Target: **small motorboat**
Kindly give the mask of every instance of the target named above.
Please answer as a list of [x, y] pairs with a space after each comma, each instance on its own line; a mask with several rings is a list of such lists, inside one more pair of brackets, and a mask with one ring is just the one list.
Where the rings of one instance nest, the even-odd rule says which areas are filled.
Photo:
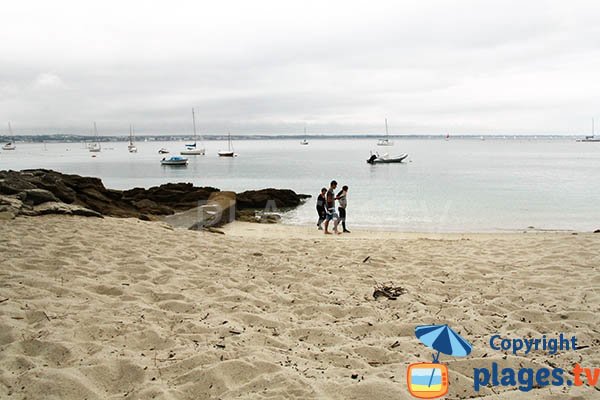
[[162, 148], [158, 150], [158, 153], [161, 154], [169, 154], [169, 150], [165, 149], [166, 148]]
[[168, 159], [164, 158], [161, 161], [161, 165], [170, 166], [186, 166], [188, 162], [188, 159], [184, 157], [176, 156], [172, 156]]
[[367, 163], [371, 164], [390, 163], [400, 163], [409, 156], [405, 153], [397, 156], [390, 156], [386, 154], [379, 156], [379, 154], [372, 154], [368, 160], [367, 158]]

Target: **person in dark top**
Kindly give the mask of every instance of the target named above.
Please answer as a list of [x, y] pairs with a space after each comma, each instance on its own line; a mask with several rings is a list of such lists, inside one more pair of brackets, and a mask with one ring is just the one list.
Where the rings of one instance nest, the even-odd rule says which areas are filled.
[[326, 216], [326, 211], [325, 207], [326, 203], [326, 196], [327, 188], [322, 188], [320, 193], [317, 198], [316, 207], [316, 208], [318, 215], [318, 220], [317, 225], [319, 230], [323, 230], [322, 226], [321, 225], [324, 220], [325, 222]]
[[343, 229], [343, 233], [351, 233], [346, 227], [346, 218], [347, 198], [348, 186], [344, 185], [341, 190], [338, 194], [336, 198], [338, 201], [339, 206], [338, 208], [339, 214], [339, 218], [337, 223], [341, 222]]
[[[326, 218], [324, 228], [324, 234], [332, 234], [328, 230], [329, 222], [338, 218], [335, 207], [335, 190], [337, 186], [337, 182], [334, 180], [330, 182], [330, 187], [326, 193]], [[336, 234], [340, 233], [337, 230], [337, 223], [334, 222], [333, 230]]]

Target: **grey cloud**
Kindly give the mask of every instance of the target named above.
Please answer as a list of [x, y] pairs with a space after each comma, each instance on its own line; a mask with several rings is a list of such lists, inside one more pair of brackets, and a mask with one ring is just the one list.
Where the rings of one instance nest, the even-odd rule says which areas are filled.
[[589, 117], [599, 115], [600, 102], [595, 95], [600, 86], [595, 76], [600, 64], [600, 32], [596, 25], [600, 12], [596, 2], [516, 1], [400, 2], [239, 2], [211, 4], [188, 2], [123, 3], [110, 1], [90, 7], [79, 2], [56, 1], [28, 8], [21, 4], [6, 5], [8, 14], [21, 17], [0, 25], [0, 44], [0, 121], [12, 121], [17, 132], [88, 132], [92, 121], [97, 120], [103, 134], [122, 132], [133, 121], [143, 132], [170, 133], [190, 131], [190, 107], [198, 107], [198, 124], [203, 130], [218, 133], [234, 130], [238, 133], [279, 133], [300, 131], [306, 123], [323, 132], [379, 132], [384, 117], [392, 119], [397, 133], [445, 132], [449, 127], [466, 132], [565, 133], [579, 130], [572, 122], [580, 120], [581, 131], [587, 131]]

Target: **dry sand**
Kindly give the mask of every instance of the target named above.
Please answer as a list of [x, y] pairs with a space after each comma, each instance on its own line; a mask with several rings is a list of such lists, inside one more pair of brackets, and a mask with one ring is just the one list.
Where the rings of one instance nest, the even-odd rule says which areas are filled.
[[[569, 369], [575, 361], [589, 367], [599, 367], [600, 235], [560, 233], [427, 235], [359, 231], [342, 237], [325, 236], [310, 228], [235, 223], [225, 229], [226, 235], [170, 229], [163, 224], [126, 219], [47, 216], [0, 221], [0, 399], [235, 399], [408, 399], [405, 373], [409, 363], [430, 360], [431, 352], [413, 336], [416, 324], [448, 323], [474, 344], [473, 354], [465, 358], [441, 357], [450, 367], [450, 399], [479, 396], [473, 391], [473, 367], [489, 366], [492, 361], [511, 367], [553, 365]], [[520, 358], [489, 349], [487, 341], [496, 332], [512, 338], [559, 333], [576, 334], [582, 350], [549, 356], [540, 351]], [[599, 398], [600, 393], [591, 387], [567, 388], [545, 387], [526, 393], [504, 388], [484, 389], [478, 394], [489, 399]], [[372, 298], [374, 283], [390, 281], [409, 290], [396, 301]]]

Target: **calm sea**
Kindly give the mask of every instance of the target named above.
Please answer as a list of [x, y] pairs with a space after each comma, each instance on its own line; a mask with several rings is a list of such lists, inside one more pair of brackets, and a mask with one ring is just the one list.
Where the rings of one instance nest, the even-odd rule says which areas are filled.
[[[600, 228], [600, 143], [579, 143], [572, 140], [533, 140], [425, 139], [395, 140], [394, 147], [377, 147], [375, 139], [313, 139], [308, 146], [301, 146], [298, 140], [247, 140], [234, 142], [234, 147], [239, 156], [233, 159], [219, 158], [216, 151], [226, 148], [226, 142], [206, 141], [207, 156], [189, 156], [190, 162], [184, 169], [160, 166], [158, 148], [167, 147], [174, 155], [183, 148], [183, 142], [139, 142], [137, 155], [128, 153], [126, 142], [103, 143], [103, 151], [94, 158], [81, 143], [19, 143], [16, 151], [0, 151], [0, 169], [48, 168], [67, 173], [101, 177], [106, 187], [118, 189], [153, 186], [168, 182], [191, 182], [198, 186], [212, 186], [227, 190], [239, 191], [271, 187], [291, 189], [314, 196], [333, 179], [350, 187], [348, 203], [348, 228], [365, 227], [428, 232], [521, 230], [525, 228], [591, 230]], [[285, 222], [295, 224], [314, 224], [316, 217], [313, 197], [306, 205], [285, 215]], [[406, 163], [370, 166], [366, 162], [370, 150], [393, 154], [408, 153], [409, 157]]]

